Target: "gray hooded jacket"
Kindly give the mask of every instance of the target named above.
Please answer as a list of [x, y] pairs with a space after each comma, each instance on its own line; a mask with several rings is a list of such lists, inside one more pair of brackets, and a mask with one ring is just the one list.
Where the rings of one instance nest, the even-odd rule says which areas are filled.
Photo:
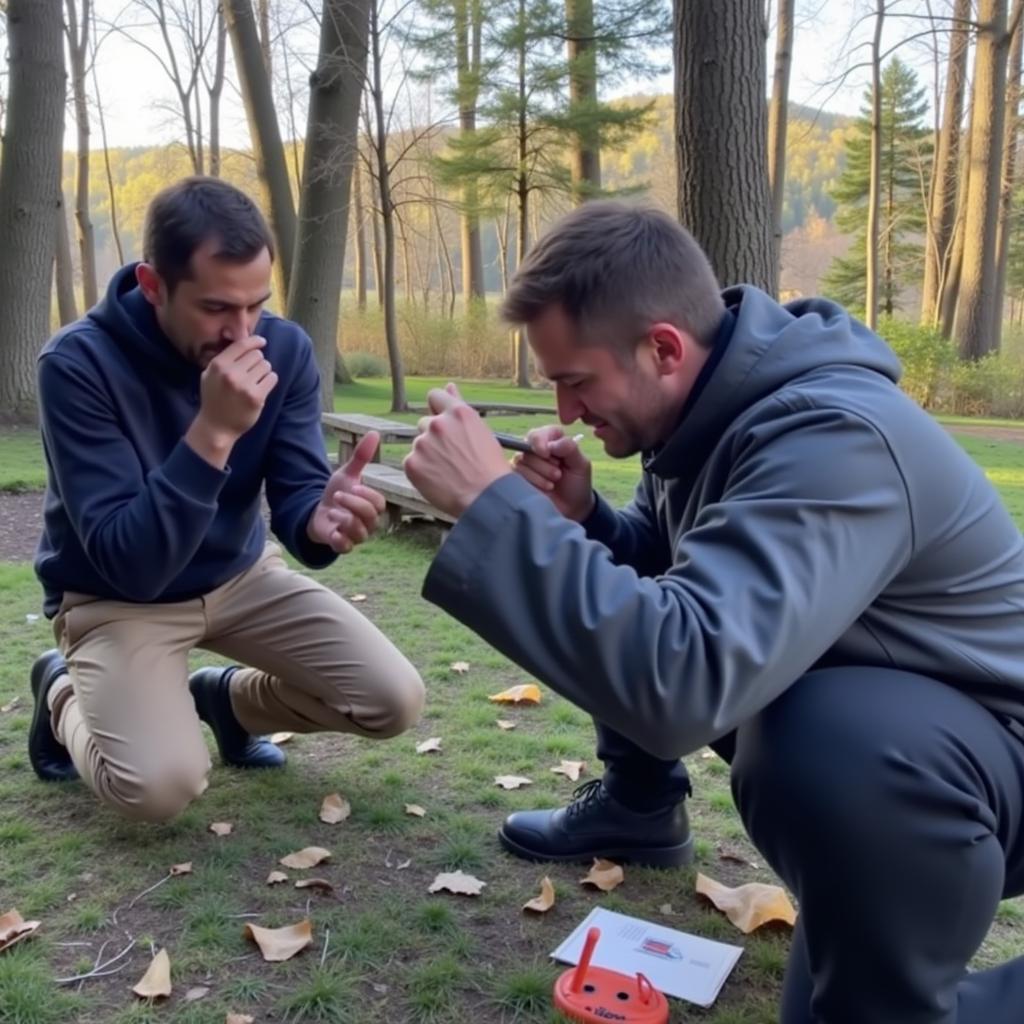
[[898, 389], [899, 361], [881, 340], [833, 303], [815, 298], [781, 306], [753, 287], [737, 287], [723, 293], [737, 320], [722, 360], [666, 445], [647, 456], [632, 504], [616, 513], [602, 500], [583, 526], [563, 518], [547, 498], [513, 473], [496, 482], [461, 516], [428, 572], [422, 593], [562, 695], [656, 756], [674, 759], [726, 734], [770, 703], [809, 669], [825, 665], [883, 666], [928, 675], [965, 691], [996, 713], [1024, 722], [1024, 542], [986, 475], [936, 422]]

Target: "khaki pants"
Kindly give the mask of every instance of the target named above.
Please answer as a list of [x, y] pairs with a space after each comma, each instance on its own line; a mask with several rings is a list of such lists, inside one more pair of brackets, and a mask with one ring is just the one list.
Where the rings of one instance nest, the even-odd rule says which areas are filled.
[[375, 626], [335, 593], [287, 567], [275, 545], [269, 545], [256, 565], [201, 598], [170, 604], [136, 604], [68, 592], [53, 623], [57, 641], [69, 665], [71, 686], [53, 687], [52, 719], [56, 736], [66, 746], [80, 774], [101, 800], [132, 818], [157, 822], [173, 817], [205, 790], [211, 762], [187, 682], [187, 657], [197, 646], [244, 664], [231, 678], [231, 699], [237, 719], [249, 733], [336, 731], [382, 740], [402, 733], [418, 720], [424, 701], [423, 683], [414, 667]]

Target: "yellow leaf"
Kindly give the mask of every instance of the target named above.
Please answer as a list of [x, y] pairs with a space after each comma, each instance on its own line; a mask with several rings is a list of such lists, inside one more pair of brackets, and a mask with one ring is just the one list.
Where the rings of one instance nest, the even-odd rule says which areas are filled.
[[287, 743], [293, 739], [295, 735], [295, 732], [285, 731], [273, 733], [270, 737], [271, 742], [277, 745], [281, 745]]
[[486, 883], [461, 871], [439, 873], [435, 878], [428, 891], [434, 893], [444, 890], [456, 894], [475, 896], [479, 895]]
[[728, 887], [698, 872], [696, 882], [696, 891], [707, 898], [728, 917], [731, 922], [744, 933], [750, 933], [768, 922], [781, 921], [790, 926], [795, 924], [796, 912], [784, 890], [777, 886], [760, 883], [752, 883], [733, 888]]
[[331, 857], [330, 851], [320, 847], [312, 846], [289, 854], [279, 860], [280, 864], [285, 867], [295, 869], [304, 869], [312, 867]]
[[522, 909], [539, 913], [546, 913], [555, 904], [555, 893], [551, 881], [546, 875], [542, 880], [540, 894], [524, 904]]
[[172, 865], [169, 870], [169, 874], [172, 876], [179, 876], [193, 873], [192, 862], [183, 862], [183, 863]]
[[255, 1024], [255, 1018], [250, 1015], [231, 1012], [227, 1012], [225, 1020], [225, 1024]]
[[15, 908], [0, 916], [0, 952], [6, 949], [30, 935], [40, 927], [41, 921], [25, 921]]
[[581, 884], [587, 884], [592, 885], [605, 892], [615, 889], [624, 882], [624, 873], [621, 866], [604, 859], [596, 858], [587, 876], [580, 880]]
[[183, 1002], [190, 1003], [204, 998], [210, 993], [210, 988], [206, 986], [196, 986], [188, 990], [183, 998]]
[[259, 948], [264, 960], [268, 962], [279, 962], [288, 960], [312, 942], [312, 927], [309, 920], [303, 920], [297, 924], [276, 929], [264, 928], [248, 923], [244, 926], [243, 935], [253, 939]]
[[468, 672], [470, 667], [470, 663], [463, 661], [457, 661], [452, 663], [450, 667], [452, 671], [460, 675]]
[[171, 975], [171, 965], [166, 949], [162, 949], [153, 958], [147, 970], [141, 979], [132, 989], [133, 993], [143, 999], [151, 999], [168, 997], [172, 992]]
[[532, 780], [526, 777], [511, 775], [499, 775], [494, 778], [495, 784], [507, 790], [517, 789], [523, 786], [532, 784]]
[[231, 834], [233, 830], [233, 824], [228, 822], [215, 822], [210, 824], [209, 831], [218, 836], [223, 837]]
[[332, 883], [326, 879], [320, 878], [310, 878], [298, 880], [295, 884], [295, 888], [299, 889], [308, 888], [314, 888], [326, 891], [331, 891], [335, 888]]
[[321, 807], [319, 817], [322, 822], [329, 824], [337, 824], [347, 819], [351, 813], [351, 807], [349, 801], [336, 792], [324, 797]]
[[511, 720], [499, 719], [496, 722], [498, 728], [504, 731], [509, 731], [513, 730], [517, 727], [517, 723]]
[[424, 817], [426, 813], [425, 809], [419, 805], [411, 804], [405, 804], [405, 814], [418, 817]]
[[512, 687], [498, 694], [489, 696], [490, 701], [498, 703], [524, 703], [539, 704], [541, 700], [541, 692], [537, 684], [529, 683]]
[[284, 872], [276, 870], [272, 870], [268, 875], [266, 881], [266, 885], [273, 885], [282, 883], [289, 880], [289, 876]]
[[416, 745], [416, 752], [421, 754], [441, 751], [442, 743], [442, 738], [432, 737]]
[[582, 761], [561, 760], [560, 765], [550, 769], [551, 772], [564, 775], [572, 781], [577, 781], [582, 773], [585, 769], [586, 763]]

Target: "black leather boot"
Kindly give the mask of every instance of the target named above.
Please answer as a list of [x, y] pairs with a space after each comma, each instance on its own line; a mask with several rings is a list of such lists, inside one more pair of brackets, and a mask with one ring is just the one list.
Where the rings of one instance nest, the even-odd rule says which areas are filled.
[[77, 779], [79, 775], [65, 746], [59, 742], [53, 730], [47, 697], [55, 681], [67, 673], [67, 665], [59, 650], [51, 649], [39, 656], [31, 668], [30, 683], [34, 701], [34, 709], [28, 737], [28, 749], [31, 766], [39, 778], [45, 781], [69, 781]]

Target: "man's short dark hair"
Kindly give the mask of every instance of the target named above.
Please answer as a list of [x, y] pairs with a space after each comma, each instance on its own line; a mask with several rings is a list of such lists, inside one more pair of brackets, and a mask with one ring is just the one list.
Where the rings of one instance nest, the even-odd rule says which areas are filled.
[[516, 273], [502, 303], [501, 316], [512, 324], [529, 324], [551, 306], [559, 305], [578, 328], [581, 345], [605, 345], [630, 356], [646, 329], [656, 322], [668, 322], [692, 335], [702, 346], [711, 346], [725, 309], [717, 282], [707, 258], [692, 236], [668, 214], [651, 206], [608, 200], [588, 202], [565, 215], [537, 242]]
[[219, 179], [205, 176], [192, 176], [181, 180], [159, 192], [148, 208], [145, 221], [143, 255], [165, 282], [171, 294], [181, 281], [191, 278], [191, 260], [196, 250], [211, 239], [216, 241], [215, 259], [243, 264], [255, 259], [264, 248], [274, 257], [273, 239], [264, 217], [253, 201], [239, 189]]

